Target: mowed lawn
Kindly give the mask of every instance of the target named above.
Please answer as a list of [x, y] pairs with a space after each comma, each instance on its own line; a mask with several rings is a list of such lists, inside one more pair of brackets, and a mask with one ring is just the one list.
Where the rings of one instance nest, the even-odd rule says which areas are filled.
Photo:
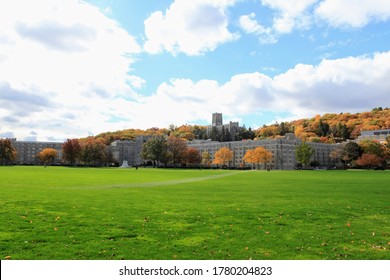
[[196, 260], [213, 259], [277, 259], [390, 259], [390, 171], [258, 171], [135, 169], [107, 169], [52, 167], [0, 167], [0, 259], [103, 259], [107, 260], [132, 259], [192, 259]]

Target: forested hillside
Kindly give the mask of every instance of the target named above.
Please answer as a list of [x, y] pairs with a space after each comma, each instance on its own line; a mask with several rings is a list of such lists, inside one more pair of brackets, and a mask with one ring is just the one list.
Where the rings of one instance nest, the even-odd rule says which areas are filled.
[[282, 136], [288, 133], [293, 133], [299, 138], [307, 141], [326, 142], [340, 142], [349, 139], [355, 139], [359, 136], [361, 131], [367, 130], [388, 129], [390, 128], [390, 108], [382, 109], [380, 106], [379, 108], [375, 108], [370, 112], [357, 113], [353, 114], [349, 113], [331, 114], [317, 115], [313, 118], [296, 120], [289, 122], [282, 122], [260, 128], [256, 130], [256, 137], [261, 138], [274, 138]]
[[[294, 121], [277, 123], [272, 125], [265, 125], [257, 130], [247, 129], [244, 124], [238, 134], [235, 140], [259, 138], [261, 139], [268, 138], [275, 138], [283, 136], [287, 133], [293, 133], [299, 138], [307, 141], [324, 142], [332, 143], [333, 142], [341, 142], [347, 139], [356, 139], [362, 130], [390, 129], [390, 108], [374, 108], [371, 112], [330, 114], [318, 115], [312, 118], [295, 120]], [[101, 139], [106, 145], [116, 140], [133, 140], [135, 137], [144, 135], [172, 135], [189, 140], [198, 139], [207, 139], [206, 126], [192, 125], [182, 125], [180, 126], [170, 125], [169, 128], [151, 128], [146, 130], [136, 129], [127, 129], [114, 132], [106, 132], [95, 136], [94, 139]]]

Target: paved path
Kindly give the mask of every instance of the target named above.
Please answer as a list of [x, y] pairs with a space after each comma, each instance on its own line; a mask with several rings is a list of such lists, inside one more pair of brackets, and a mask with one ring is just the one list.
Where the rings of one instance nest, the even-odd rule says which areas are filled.
[[161, 186], [174, 185], [203, 181], [217, 179], [221, 178], [235, 175], [240, 174], [247, 171], [241, 171], [237, 172], [232, 172], [221, 174], [212, 175], [201, 177], [186, 178], [182, 179], [164, 181], [152, 182], [138, 183], [120, 184], [116, 185], [96, 186], [81, 187], [79, 188], [86, 189], [105, 189], [122, 188], [145, 187], [154, 187]]

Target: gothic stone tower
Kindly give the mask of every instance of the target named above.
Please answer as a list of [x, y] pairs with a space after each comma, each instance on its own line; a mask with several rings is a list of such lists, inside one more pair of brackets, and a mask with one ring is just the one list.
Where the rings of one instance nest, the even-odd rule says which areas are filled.
[[222, 113], [213, 113], [212, 116], [212, 126], [219, 126], [223, 124], [222, 117]]

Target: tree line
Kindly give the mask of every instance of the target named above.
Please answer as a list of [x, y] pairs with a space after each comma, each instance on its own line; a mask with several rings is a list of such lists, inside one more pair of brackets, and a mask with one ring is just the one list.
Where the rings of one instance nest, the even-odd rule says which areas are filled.
[[[143, 146], [141, 153], [144, 162], [148, 161], [155, 166], [161, 165], [166, 166], [196, 166], [200, 165], [207, 166], [215, 165], [228, 166], [233, 158], [233, 153], [229, 148], [225, 147], [218, 150], [213, 157], [207, 152], [200, 153], [196, 148], [188, 147], [186, 139], [173, 135], [169, 136], [161, 135], [156, 135], [148, 140]], [[338, 144], [337, 148], [332, 151], [330, 156], [333, 160], [334, 167], [347, 168], [386, 168], [390, 162], [390, 136], [385, 143], [374, 140], [363, 140], [358, 143], [350, 141]], [[68, 139], [62, 146], [62, 163], [73, 166], [79, 164], [91, 166], [103, 166], [115, 164], [118, 165], [106, 144], [104, 138], [98, 138], [90, 137], [83, 139]], [[263, 147], [259, 147], [247, 151], [242, 160], [243, 167], [247, 163], [251, 164], [259, 168], [260, 164], [264, 164], [264, 169], [272, 160], [273, 154]], [[315, 167], [320, 164], [312, 159], [315, 150], [305, 142], [296, 147], [296, 159], [301, 167]], [[10, 139], [0, 139], [0, 165], [9, 165], [17, 158], [17, 152]], [[51, 148], [46, 148], [38, 153], [37, 157], [44, 166], [52, 164], [58, 158], [58, 154], [56, 150]]]

